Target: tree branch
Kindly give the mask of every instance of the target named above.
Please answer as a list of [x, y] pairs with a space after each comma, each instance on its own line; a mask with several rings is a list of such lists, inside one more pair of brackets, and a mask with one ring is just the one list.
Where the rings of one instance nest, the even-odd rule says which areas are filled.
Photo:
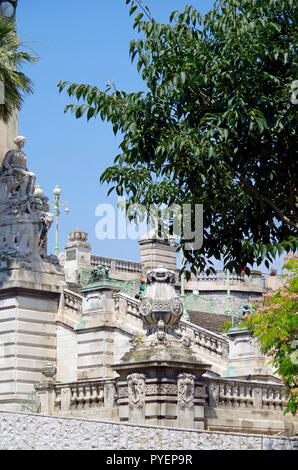
[[273, 209], [277, 216], [281, 221], [294, 228], [297, 230], [298, 229], [298, 225], [293, 222], [285, 215], [283, 213], [272, 201], [265, 196], [259, 193], [260, 192], [243, 177], [241, 176], [232, 168], [225, 162], [220, 162], [221, 165], [224, 170], [232, 173], [240, 180], [242, 184], [259, 198], [263, 200], [265, 202]]

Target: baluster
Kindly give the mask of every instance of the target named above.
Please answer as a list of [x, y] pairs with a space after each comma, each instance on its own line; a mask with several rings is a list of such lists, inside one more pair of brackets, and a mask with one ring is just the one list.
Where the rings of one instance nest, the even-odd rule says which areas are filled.
[[104, 389], [101, 385], [101, 387], [99, 387], [99, 391], [98, 396], [99, 405], [102, 406], [104, 405]]
[[223, 405], [227, 405], [227, 395], [226, 390], [227, 392], [227, 388], [226, 384], [223, 384], [221, 387], [221, 398]]
[[236, 391], [234, 385], [230, 385], [229, 389], [230, 399], [230, 405], [233, 407], [235, 407], [236, 395]]
[[71, 407], [77, 408], [78, 406], [78, 392], [76, 387], [72, 388], [71, 389], [72, 394], [71, 397]]
[[239, 407], [243, 408], [244, 406], [245, 408], [245, 388], [244, 386], [240, 386], [239, 389]]
[[270, 409], [274, 409], [274, 392], [272, 388], [270, 388], [269, 391], [269, 407]]
[[97, 389], [97, 385], [93, 384], [95, 385], [92, 385], [92, 391], [91, 402], [93, 407], [96, 407], [98, 402], [98, 396]]
[[240, 386], [236, 385], [238, 386], [234, 386], [234, 406], [236, 407], [240, 407], [241, 403], [240, 396]]
[[81, 409], [83, 408], [85, 400], [84, 399], [84, 388], [83, 386], [79, 386], [78, 389], [78, 400], [77, 398], [78, 404], [78, 408]]
[[55, 389], [55, 397], [54, 404], [55, 408], [61, 409], [61, 389], [59, 388], [57, 389]]
[[91, 390], [91, 386], [90, 385], [86, 385], [85, 388], [85, 397], [86, 407], [90, 407], [92, 402]]

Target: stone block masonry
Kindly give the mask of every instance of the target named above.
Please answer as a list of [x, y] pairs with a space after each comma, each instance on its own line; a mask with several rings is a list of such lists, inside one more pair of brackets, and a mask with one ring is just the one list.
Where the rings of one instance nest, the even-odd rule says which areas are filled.
[[0, 411], [0, 450], [7, 450], [136, 450], [297, 450], [298, 444], [298, 437], [284, 437], [235, 433], [214, 432], [162, 427], [147, 425], [121, 424], [116, 422], [45, 416], [43, 415]]

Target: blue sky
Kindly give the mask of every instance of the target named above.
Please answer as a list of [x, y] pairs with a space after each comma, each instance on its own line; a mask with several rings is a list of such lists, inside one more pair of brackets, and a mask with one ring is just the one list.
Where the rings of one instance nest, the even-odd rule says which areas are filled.
[[[19, 0], [17, 12], [18, 33], [22, 40], [35, 50], [40, 58], [39, 62], [25, 67], [24, 72], [34, 81], [34, 94], [26, 97], [24, 105], [19, 115], [19, 132], [28, 139], [25, 149], [28, 159], [28, 168], [37, 175], [37, 181], [42, 187], [46, 195], [53, 199], [52, 190], [57, 183], [62, 187], [62, 199], [69, 202], [70, 213], [66, 215], [62, 212], [60, 219], [59, 247], [61, 251], [67, 242], [68, 233], [78, 227], [88, 232], [93, 253], [105, 256], [135, 260], [139, 260], [139, 248], [135, 240], [98, 240], [95, 234], [95, 228], [99, 219], [95, 214], [96, 207], [103, 203], [112, 203], [116, 208], [116, 196], [112, 194], [107, 198], [107, 187], [100, 185], [99, 178], [104, 169], [113, 163], [121, 139], [114, 136], [111, 126], [98, 120], [91, 120], [87, 123], [85, 119], [76, 120], [70, 113], [64, 114], [64, 106], [70, 102], [65, 93], [59, 95], [57, 85], [59, 80], [91, 84], [103, 89], [108, 82], [114, 81], [117, 87], [126, 91], [144, 90], [144, 84], [139, 75], [134, 64], [131, 64], [128, 53], [130, 40], [136, 37], [136, 32], [132, 29], [133, 20], [129, 15], [129, 7], [125, 5], [125, 0], [112, 0], [108, 2], [100, 0], [85, 1], [79, 0], [58, 1], [48, 0]], [[183, 10], [187, 3], [183, 0], [147, 0], [146, 3], [157, 21], [167, 22], [172, 10]], [[213, 5], [211, 0], [189, 2], [203, 14]], [[49, 234], [49, 252], [54, 252], [55, 236], [53, 225]]]

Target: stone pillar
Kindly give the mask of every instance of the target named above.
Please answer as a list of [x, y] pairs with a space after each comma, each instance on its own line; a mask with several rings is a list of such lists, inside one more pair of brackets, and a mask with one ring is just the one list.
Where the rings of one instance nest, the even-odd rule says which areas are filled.
[[43, 414], [47, 414], [51, 415], [54, 414], [55, 406], [55, 382], [54, 377], [57, 371], [56, 366], [48, 362], [42, 370], [43, 379], [40, 383], [33, 385], [38, 395], [40, 402], [40, 412]]
[[273, 368], [269, 365], [270, 357], [265, 356], [261, 353], [259, 345], [249, 330], [245, 328], [235, 327], [227, 331], [230, 342], [228, 364], [227, 370], [225, 375], [226, 377], [245, 380], [249, 377], [249, 380], [257, 381], [261, 382], [280, 383], [279, 379], [274, 374]]
[[111, 408], [115, 406], [115, 401], [116, 391], [115, 386], [113, 382], [108, 382], [104, 384], [104, 407]]
[[176, 271], [176, 251], [177, 245], [174, 241], [170, 243], [169, 241], [165, 240], [155, 240], [151, 238], [149, 234], [147, 234], [138, 242], [140, 246], [140, 250], [142, 270], [142, 277], [146, 279], [146, 274], [148, 270], [154, 269], [161, 265], [170, 270]]
[[0, 120], [0, 167], [1, 167], [5, 155], [10, 149], [14, 148], [14, 140], [18, 135], [18, 113], [19, 112], [15, 111], [11, 119], [6, 123], [2, 120]]
[[88, 238], [88, 234], [82, 230], [78, 228], [71, 232], [68, 237], [69, 241], [65, 247], [65, 250], [62, 263], [64, 267], [65, 276], [66, 282], [71, 284], [75, 284], [79, 282], [80, 268], [91, 268], [91, 245], [87, 242]]

